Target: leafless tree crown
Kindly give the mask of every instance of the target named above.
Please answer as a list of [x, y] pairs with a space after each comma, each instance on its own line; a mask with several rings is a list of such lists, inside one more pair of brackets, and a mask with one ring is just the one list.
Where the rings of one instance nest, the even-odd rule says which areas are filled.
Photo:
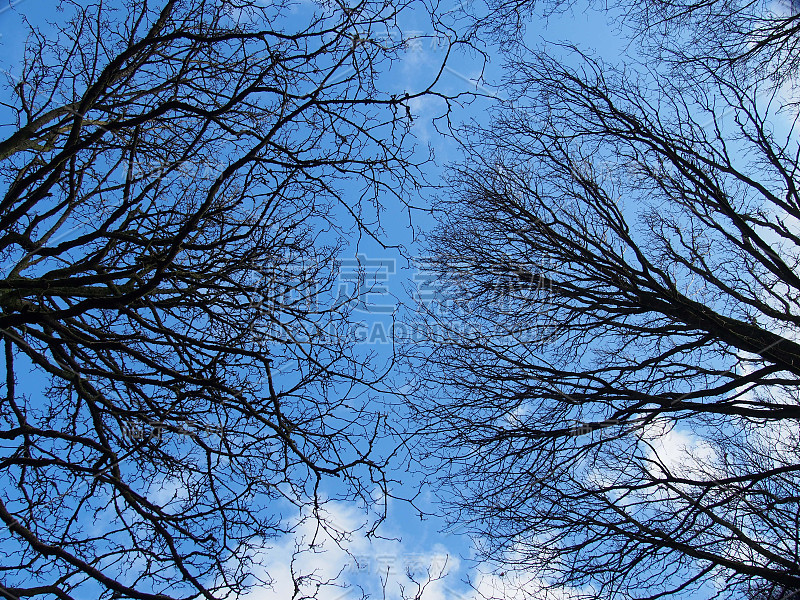
[[420, 327], [429, 342], [415, 347], [425, 367], [414, 402], [438, 458], [446, 463], [447, 500], [485, 541], [485, 556], [501, 561], [503, 569], [536, 573], [541, 588], [588, 598], [652, 598], [717, 592], [720, 596], [787, 597], [800, 587], [800, 443], [798, 438], [800, 357], [797, 329], [800, 318], [800, 261], [797, 117], [770, 82], [739, 81], [713, 73], [690, 88], [653, 73], [634, 75], [572, 51], [567, 57], [529, 52], [513, 63], [506, 89], [514, 91], [489, 126], [465, 129], [464, 162], [453, 167], [450, 186], [441, 199], [439, 226], [429, 237], [433, 268], [440, 279], [459, 274], [457, 302], [428, 304]]
[[[3, 597], [208, 598], [235, 595], [258, 581], [251, 575], [259, 547], [288, 528], [288, 506], [327, 525], [319, 509], [324, 496], [369, 499], [376, 488], [386, 492], [385, 455], [374, 453], [375, 441], [393, 435], [380, 404], [367, 401], [383, 375], [369, 355], [357, 352], [348, 336], [349, 300], [334, 293], [335, 258], [352, 232], [380, 237], [379, 202], [388, 197], [401, 202], [420, 174], [409, 145], [410, 101], [432, 92], [437, 72], [406, 93], [383, 91], [378, 80], [404, 49], [396, 21], [408, 2], [305, 3], [300, 11], [289, 2], [169, 0], [163, 2], [61, 3], [55, 24], [31, 28], [22, 68], [7, 81], [13, 99], [4, 107], [16, 117], [0, 147], [3, 194], [0, 204], [0, 326], [4, 349], [3, 389], [0, 404], [0, 593]], [[338, 482], [319, 494], [325, 479]]]

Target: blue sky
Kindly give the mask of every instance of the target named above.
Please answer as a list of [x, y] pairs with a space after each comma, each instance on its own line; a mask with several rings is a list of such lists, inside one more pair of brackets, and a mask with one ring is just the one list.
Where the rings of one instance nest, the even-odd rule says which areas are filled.
[[[317, 533], [307, 525], [301, 525], [296, 536], [265, 545], [262, 557], [269, 575], [277, 581], [273, 589], [255, 589], [246, 597], [256, 599], [286, 598], [291, 553], [296, 544], [307, 547], [313, 540], [322, 545], [313, 551], [306, 548], [296, 567], [305, 572], [317, 570], [320, 579], [334, 578], [343, 568], [341, 580], [380, 597], [381, 579], [388, 572], [387, 597], [397, 599], [401, 585], [415, 587], [404, 573], [408, 571], [424, 580], [427, 568], [447, 576], [430, 584], [422, 597], [428, 600], [475, 597], [464, 581], [468, 579], [485, 591], [514, 585], [496, 575], [479, 575], [490, 566], [472, 563], [472, 543], [460, 530], [443, 531], [446, 521], [441, 515], [421, 519], [411, 507], [395, 501], [389, 504], [389, 518], [379, 531], [383, 539], [368, 540], [360, 526], [366, 516], [357, 507], [337, 502], [328, 506], [332, 522], [340, 524], [342, 530], [357, 530], [351, 537], [337, 540], [335, 534]], [[404, 319], [397, 302], [408, 301], [408, 292], [424, 281], [424, 275], [405, 258], [423, 253], [415, 235], [431, 226], [433, 219], [423, 210], [410, 211], [393, 198], [387, 198], [382, 219], [384, 244], [403, 246], [405, 257], [398, 249], [384, 247], [367, 237], [355, 238], [342, 257], [341, 285], [350, 286], [360, 264], [364, 266], [366, 282], [376, 285], [370, 296], [373, 308], [362, 312], [365, 328], [364, 351], [375, 351], [387, 361], [392, 347], [383, 336], [395, 316]], [[579, 2], [569, 11], [530, 23], [525, 38], [530, 47], [546, 41], [569, 41], [614, 63], [624, 56], [625, 42], [604, 13], [588, 9], [586, 2]], [[495, 48], [486, 46], [488, 62], [475, 52], [453, 54], [438, 87], [449, 94], [474, 91], [488, 96], [456, 110], [451, 119], [455, 123], [472, 119], [485, 124], [492, 95], [502, 96], [502, 90], [493, 85], [501, 79], [503, 59]], [[393, 71], [383, 75], [385, 86], [399, 90], [413, 89], [430, 80], [444, 54], [421, 12], [418, 19], [412, 14], [401, 25], [405, 37], [420, 36], [421, 43], [411, 47]], [[57, 17], [51, 0], [1, 0], [0, 15], [0, 70], [12, 78], [18, 73], [26, 34], [20, 20], [23, 14], [35, 23]], [[417, 122], [414, 128], [421, 158], [431, 146], [436, 160], [428, 165], [426, 175], [431, 182], [437, 182], [446, 163], [459, 158], [456, 141], [438, 133], [431, 119], [441, 113], [441, 103], [432, 98], [413, 104]], [[340, 600], [357, 597], [356, 588], [327, 587], [320, 594], [321, 600]], [[407, 198], [409, 204], [425, 208], [435, 190], [427, 188], [420, 196]], [[419, 499], [420, 507], [429, 512], [437, 512], [430, 487]], [[403, 474], [409, 492], [419, 483], [418, 477]], [[9, 131], [7, 111], [0, 111], [2, 131]], [[402, 376], [397, 376], [392, 385], [402, 386]], [[503, 594], [512, 599], [516, 594], [510, 589]]]

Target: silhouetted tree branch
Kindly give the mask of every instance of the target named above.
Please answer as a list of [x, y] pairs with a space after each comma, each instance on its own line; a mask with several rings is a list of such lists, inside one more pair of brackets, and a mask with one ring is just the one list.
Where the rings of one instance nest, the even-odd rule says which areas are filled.
[[389, 197], [399, 201], [420, 176], [409, 147], [410, 101], [432, 92], [436, 72], [417, 91], [393, 95], [379, 87], [378, 78], [403, 51], [396, 20], [407, 2], [309, 3], [293, 15], [290, 2], [171, 0], [163, 2], [61, 3], [58, 23], [31, 31], [20, 78], [11, 82], [16, 120], [0, 145], [0, 172], [5, 188], [0, 205], [0, 323], [4, 348], [0, 438], [0, 595], [7, 597], [202, 598], [229, 597], [258, 582], [250, 574], [259, 546], [287, 530], [286, 509], [293, 505], [327, 525], [318, 509], [325, 498], [370, 498], [375, 487], [386, 492], [385, 455], [375, 452], [376, 442], [393, 434], [384, 414], [367, 400], [383, 374], [370, 356], [357, 351], [349, 334], [350, 299], [337, 296], [335, 259], [352, 230], [380, 237], [379, 203]]
[[[756, 74], [765, 81], [771, 79], [778, 84], [794, 84], [799, 63], [800, 4], [793, 0], [649, 0], [642, 2], [620, 0], [616, 2], [589, 3], [616, 26], [613, 33], [636, 43], [631, 46], [645, 51], [651, 64], [670, 72], [673, 77], [696, 77], [711, 69], [719, 72], [734, 69], [740, 82]], [[463, 3], [462, 20], [469, 24], [468, 28], [477, 39], [490, 38], [508, 50], [512, 50], [521, 42], [530, 23], [543, 16], [549, 18], [556, 14], [582, 10], [583, 6], [565, 0], [485, 0], [479, 3]]]
[[506, 89], [514, 92], [489, 126], [464, 130], [465, 160], [452, 169], [450, 186], [440, 201], [440, 225], [429, 238], [432, 279], [445, 282], [440, 301], [424, 305], [420, 332], [428, 343], [413, 345], [423, 369], [413, 403], [430, 436], [435, 457], [448, 463], [446, 496], [460, 518], [485, 537], [487, 556], [501, 560], [504, 569], [531, 570], [541, 577], [541, 588], [571, 591], [585, 598], [653, 598], [712, 590], [725, 596], [800, 590], [800, 446], [798, 442], [800, 352], [796, 332], [800, 320], [798, 154], [795, 113], [782, 112], [778, 93], [720, 77], [713, 85], [677, 88], [656, 73], [628, 75], [581, 55], [578, 69], [564, 68], [557, 58], [532, 53], [512, 65]]

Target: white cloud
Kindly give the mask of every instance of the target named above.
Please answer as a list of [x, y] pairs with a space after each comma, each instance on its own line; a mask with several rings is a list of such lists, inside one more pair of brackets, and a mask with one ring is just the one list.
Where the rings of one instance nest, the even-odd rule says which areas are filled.
[[[449, 600], [446, 584], [450, 579], [445, 575], [458, 570], [459, 562], [440, 544], [424, 549], [417, 548], [411, 536], [407, 539], [368, 538], [363, 523], [363, 513], [342, 503], [328, 503], [325, 510], [325, 521], [334, 527], [321, 528], [315, 519], [307, 518], [298, 524], [293, 534], [268, 543], [253, 553], [254, 563], [258, 565], [253, 571], [254, 576], [272, 584], [251, 589], [241, 600], [285, 600], [315, 596], [320, 600], [356, 600], [364, 594], [389, 600], [400, 600], [404, 597], [422, 600]], [[299, 582], [299, 593], [295, 594], [295, 582]]]
[[549, 586], [546, 581], [523, 571], [505, 571], [497, 569], [490, 570], [478, 570], [476, 575], [471, 593], [463, 596], [459, 600], [568, 600], [580, 598], [585, 598], [589, 595], [586, 589], [582, 590], [566, 587]]

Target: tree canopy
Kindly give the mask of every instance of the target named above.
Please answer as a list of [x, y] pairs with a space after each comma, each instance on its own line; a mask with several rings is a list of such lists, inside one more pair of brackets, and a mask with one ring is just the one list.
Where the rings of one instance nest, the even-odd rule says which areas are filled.
[[[20, 76], [9, 81], [11, 132], [0, 144], [2, 161], [0, 320], [4, 349], [0, 485], [0, 593], [5, 597], [213, 598], [239, 594], [252, 584], [253, 550], [291, 527], [282, 513], [292, 504], [327, 527], [321, 505], [328, 498], [372, 498], [375, 489], [387, 491], [386, 452], [376, 453], [374, 443], [394, 435], [383, 409], [369, 402], [383, 376], [380, 365], [355, 347], [349, 333], [349, 299], [335, 296], [336, 257], [352, 233], [380, 235], [379, 204], [389, 196], [402, 203], [419, 179], [419, 166], [406, 139], [411, 121], [409, 103], [431, 93], [439, 73], [428, 73], [417, 89], [394, 95], [378, 79], [404, 49], [396, 20], [409, 3], [373, 2], [312, 4], [298, 14], [288, 2], [169, 0], [163, 2], [61, 3], [55, 23], [31, 26]], [[321, 495], [319, 487], [326, 478], [340, 482]]]
[[[0, 152], [0, 332], [3, 348], [0, 413], [0, 596], [7, 598], [235, 599], [272, 582], [258, 551], [302, 527], [345, 545], [349, 532], [328, 518], [326, 502], [381, 508], [363, 535], [375, 534], [393, 498], [418, 496], [398, 469], [425, 469], [451, 521], [472, 531], [480, 555], [503, 577], [525, 580], [524, 597], [646, 598], [707, 596], [786, 600], [800, 594], [800, 337], [800, 200], [796, 94], [798, 13], [793, 3], [648, 0], [604, 5], [630, 43], [613, 61], [566, 42], [532, 45], [525, 30], [531, 18], [577, 7], [576, 3], [489, 0], [486, 5], [359, 1], [186, 0], [87, 2], [61, 0], [50, 24], [30, 18], [19, 76], [9, 75]], [[339, 260], [363, 239], [420, 261], [433, 283], [408, 316], [416, 326], [410, 343], [381, 352], [352, 334], [367, 295], [338, 285]], [[470, 94], [444, 93], [443, 74], [476, 81], [451, 67], [452, 49], [461, 45], [503, 63], [501, 80]], [[420, 192], [440, 171], [414, 144], [433, 133], [457, 143], [461, 154], [437, 184], [432, 207]], [[407, 29], [422, 18], [442, 50], [434, 63], [411, 60], [413, 90], [396, 82], [395, 69], [421, 32]], [[421, 246], [400, 247], [384, 215], [399, 206], [410, 216], [436, 217]], [[294, 599], [310, 598], [345, 581], [293, 568], [305, 560], [298, 545], [289, 572]], [[445, 117], [414, 131], [415, 119], [436, 104]], [[421, 600], [436, 573], [428, 576], [400, 594]], [[469, 96], [479, 107], [455, 112]]]
[[653, 598], [712, 590], [724, 595], [767, 593], [782, 598], [800, 588], [798, 396], [798, 285], [800, 202], [795, 177], [798, 170], [797, 113], [785, 110], [790, 103], [771, 82], [723, 77], [716, 71], [678, 81], [655, 70], [624, 71], [573, 50], [552, 47], [540, 52], [525, 49], [509, 65], [506, 88], [514, 91], [489, 123], [464, 128], [464, 160], [452, 168], [449, 185], [440, 198], [439, 225], [429, 236], [429, 267], [443, 284], [442, 301], [427, 305], [420, 328], [428, 343], [415, 346], [414, 360], [423, 366], [414, 402], [444, 473], [449, 503], [485, 540], [484, 555], [511, 569], [537, 574], [541, 590], [573, 590], [576, 597]]

